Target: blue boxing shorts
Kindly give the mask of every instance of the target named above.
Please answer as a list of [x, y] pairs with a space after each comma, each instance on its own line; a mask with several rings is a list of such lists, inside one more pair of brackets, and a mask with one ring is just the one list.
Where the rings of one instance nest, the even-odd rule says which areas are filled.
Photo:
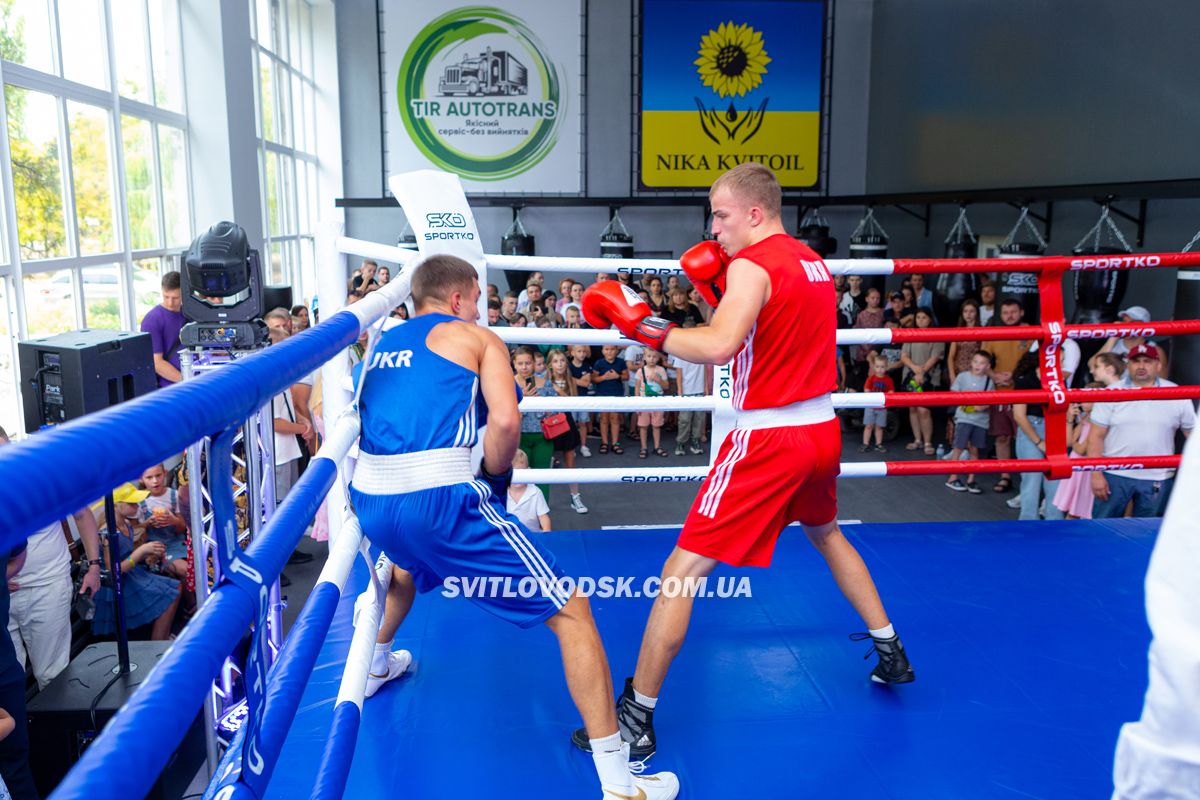
[[460, 579], [458, 590], [492, 615], [526, 629], [553, 617], [569, 600], [559, 580], [566, 575], [557, 565], [552, 553], [530, 538], [524, 526], [502, 506], [482, 481], [474, 480], [399, 494], [366, 494], [351, 486], [350, 495], [364, 534], [387, 555], [393, 563], [412, 574], [418, 591], [424, 593], [441, 586], [447, 578]]

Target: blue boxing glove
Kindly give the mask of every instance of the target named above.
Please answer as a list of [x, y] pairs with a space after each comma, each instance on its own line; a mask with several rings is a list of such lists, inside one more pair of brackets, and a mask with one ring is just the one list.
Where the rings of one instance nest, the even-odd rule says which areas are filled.
[[[493, 495], [504, 505], [507, 500], [507, 491], [512, 482], [513, 471], [511, 466], [500, 474], [494, 475], [488, 471], [485, 461], [480, 461], [480, 479], [488, 485]], [[477, 428], [483, 428], [487, 422], [488, 407], [481, 392], [476, 398], [477, 418]], [[524, 397], [524, 393], [519, 385], [514, 382], [517, 403], [519, 404]]]
[[507, 491], [512, 482], [513, 470], [511, 466], [499, 475], [494, 475], [489, 472], [484, 461], [480, 466], [480, 480], [487, 484], [492, 494], [502, 505], [506, 505], [507, 499]]

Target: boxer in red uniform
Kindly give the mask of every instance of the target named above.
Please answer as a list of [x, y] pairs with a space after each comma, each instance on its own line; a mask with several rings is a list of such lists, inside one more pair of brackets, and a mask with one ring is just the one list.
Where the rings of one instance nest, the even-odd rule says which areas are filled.
[[[787, 234], [781, 222], [781, 188], [772, 171], [757, 163], [744, 163], [721, 175], [710, 191], [715, 242], [704, 242], [686, 251], [680, 263], [716, 311], [709, 326], [684, 330], [652, 315], [647, 304], [618, 284], [606, 281], [590, 288], [581, 301], [584, 315], [595, 328], [614, 326], [631, 338], [691, 362], [721, 365], [733, 361], [733, 403], [738, 416], [693, 504], [675, 548], [665, 563], [662, 577], [695, 578], [709, 575], [720, 561], [733, 566], [769, 566], [781, 528], [796, 520], [825, 560], [842, 591], [870, 630], [851, 638], [872, 639], [879, 661], [869, 676], [877, 683], [910, 683], [915, 677], [862, 558], [837, 526], [836, 483], [842, 442], [830, 395], [835, 386], [835, 293], [829, 272], [819, 255]], [[657, 747], [651, 718], [669, 667], [683, 643], [692, 611], [693, 597], [658, 595], [643, 637], [635, 677], [628, 679], [618, 705], [618, 723], [635, 759], [647, 757]], [[586, 750], [586, 732], [572, 738]]]

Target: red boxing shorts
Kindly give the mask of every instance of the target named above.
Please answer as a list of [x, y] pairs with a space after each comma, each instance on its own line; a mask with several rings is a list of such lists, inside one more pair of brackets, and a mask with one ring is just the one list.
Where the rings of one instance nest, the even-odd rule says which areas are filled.
[[837, 519], [836, 479], [840, 471], [841, 435], [838, 419], [810, 425], [756, 429], [735, 429], [726, 438], [692, 506], [677, 543], [680, 548], [735, 566], [769, 566], [777, 540], [783, 528], [794, 520], [815, 528]]

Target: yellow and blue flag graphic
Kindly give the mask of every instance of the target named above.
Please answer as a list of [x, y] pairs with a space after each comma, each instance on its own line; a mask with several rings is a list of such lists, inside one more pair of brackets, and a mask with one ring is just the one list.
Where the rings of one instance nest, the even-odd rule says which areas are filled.
[[758, 2], [713, 2], [709, 0], [643, 0], [641, 64], [641, 184], [647, 188], [705, 188], [723, 172], [743, 161], [759, 161], [774, 170], [784, 188], [808, 188], [818, 184], [819, 169], [825, 4], [819, 0], [766, 0]]

